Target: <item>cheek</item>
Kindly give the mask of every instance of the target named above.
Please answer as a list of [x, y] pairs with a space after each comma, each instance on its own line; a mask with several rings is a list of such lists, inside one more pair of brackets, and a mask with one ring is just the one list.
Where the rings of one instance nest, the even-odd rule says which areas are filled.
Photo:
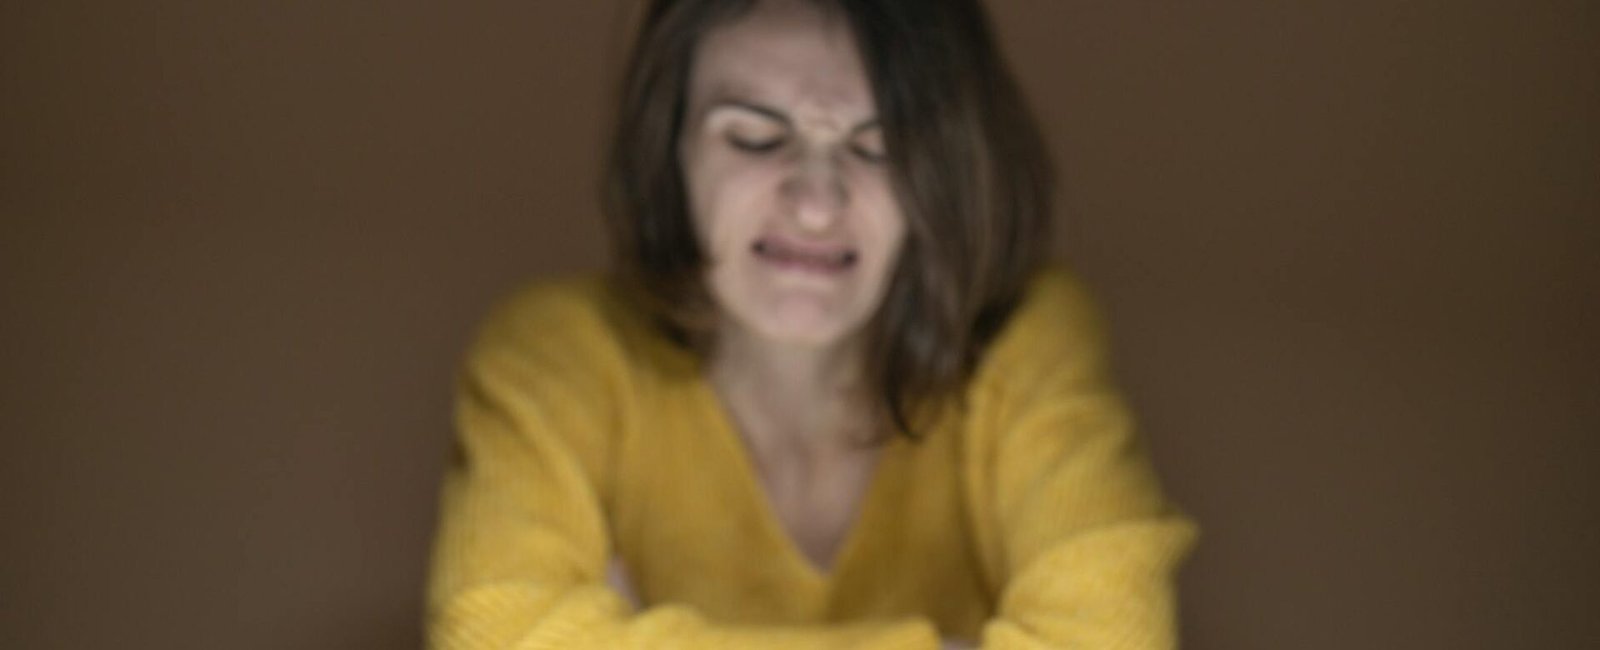
[[865, 228], [871, 238], [870, 245], [878, 250], [880, 259], [891, 265], [905, 239], [906, 221], [898, 200], [891, 188], [885, 174], [876, 173], [859, 184], [858, 195]]
[[701, 242], [714, 257], [728, 253], [730, 247], [740, 247], [760, 227], [762, 215], [768, 211], [764, 197], [769, 197], [772, 173], [756, 165], [734, 159], [730, 156], [704, 156], [685, 167], [692, 219]]

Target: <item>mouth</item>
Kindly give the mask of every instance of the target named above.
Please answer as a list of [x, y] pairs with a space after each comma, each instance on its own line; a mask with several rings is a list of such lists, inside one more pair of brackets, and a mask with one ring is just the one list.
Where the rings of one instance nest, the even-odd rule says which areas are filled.
[[784, 269], [824, 274], [835, 274], [848, 271], [859, 262], [859, 254], [851, 248], [838, 245], [803, 243], [774, 237], [765, 237], [754, 242], [751, 249], [753, 254], [764, 262]]

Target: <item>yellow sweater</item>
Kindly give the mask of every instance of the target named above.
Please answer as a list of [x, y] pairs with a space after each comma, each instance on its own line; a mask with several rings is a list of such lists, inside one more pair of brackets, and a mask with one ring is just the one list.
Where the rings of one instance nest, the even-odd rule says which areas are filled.
[[[1194, 526], [1166, 502], [1131, 427], [1129, 415], [1108, 380], [1101, 329], [1083, 289], [1063, 271], [1047, 271], [1033, 282], [1021, 307], [988, 351], [969, 387], [961, 414], [916, 443], [897, 439], [885, 448], [854, 524], [828, 573], [820, 572], [803, 556], [772, 512], [740, 440], [690, 354], [665, 341], [596, 279], [541, 284], [517, 294], [491, 316], [470, 353], [459, 384], [458, 446], [446, 479], [429, 596], [429, 646], [442, 649], [522, 648], [845, 649], [938, 649], [941, 638], [981, 641], [983, 648], [1163, 648], [1176, 646], [1172, 574], [1194, 540]], [[644, 605], [638, 613], [604, 582], [611, 558], [620, 557]]]

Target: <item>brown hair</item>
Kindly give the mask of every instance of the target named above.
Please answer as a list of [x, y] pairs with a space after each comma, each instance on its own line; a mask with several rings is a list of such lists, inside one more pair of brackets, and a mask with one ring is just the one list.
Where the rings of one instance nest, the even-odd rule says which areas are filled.
[[[907, 221], [907, 238], [883, 302], [870, 327], [867, 369], [886, 415], [898, 431], [915, 437], [915, 422], [957, 392], [973, 371], [983, 350], [1010, 315], [1047, 242], [1052, 176], [1047, 152], [1018, 89], [996, 49], [988, 19], [976, 0], [813, 0], [847, 19], [872, 85], [896, 197]], [[619, 279], [661, 322], [673, 339], [686, 344], [708, 333], [714, 307], [704, 283], [704, 256], [695, 237], [676, 147], [684, 120], [686, 84], [697, 42], [706, 32], [742, 14], [760, 0], [655, 0], [647, 7], [625, 74], [604, 178], [603, 205], [616, 249]]]

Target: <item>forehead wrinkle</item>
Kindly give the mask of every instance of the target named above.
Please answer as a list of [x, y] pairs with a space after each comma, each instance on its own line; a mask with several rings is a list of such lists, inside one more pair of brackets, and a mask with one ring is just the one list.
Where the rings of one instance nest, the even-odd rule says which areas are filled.
[[713, 115], [726, 111], [759, 118], [786, 126], [791, 126], [792, 122], [788, 115], [779, 110], [732, 98], [726, 98], [709, 102], [705, 112], [706, 120], [710, 120]]
[[[845, 112], [831, 109], [828, 102], [807, 98], [790, 108], [751, 98], [759, 95], [742, 91], [743, 86], [734, 82], [722, 82], [712, 86], [702, 104], [694, 114], [697, 121], [709, 120], [711, 115], [721, 110], [736, 110], [780, 123], [787, 126], [828, 131], [858, 133], [877, 127], [879, 121], [876, 115], [870, 112], [854, 124], [846, 126], [845, 119], [835, 114]], [[830, 102], [836, 105], [849, 102]]]
[[[780, 21], [760, 11], [713, 31], [704, 38], [694, 60], [690, 92], [696, 113], [704, 113], [720, 101], [731, 98], [773, 109], [790, 117], [791, 121], [814, 123], [812, 113], [837, 117], [839, 122], [860, 119], [858, 124], [847, 127], [840, 123], [839, 128], [859, 129], [876, 118], [875, 98], [849, 31], [837, 17], [824, 14], [821, 34]], [[816, 10], [801, 4], [787, 8]]]

